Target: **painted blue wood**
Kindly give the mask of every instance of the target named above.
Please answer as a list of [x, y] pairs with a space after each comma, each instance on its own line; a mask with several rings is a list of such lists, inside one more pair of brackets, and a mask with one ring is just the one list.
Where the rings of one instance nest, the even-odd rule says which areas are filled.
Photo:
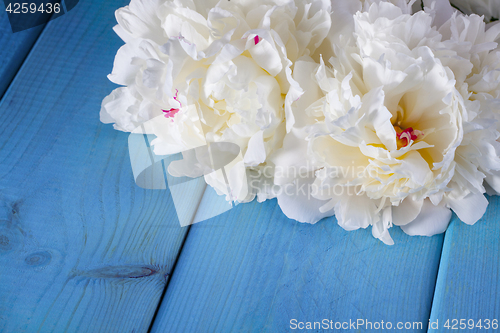
[[0, 332], [143, 332], [148, 329], [186, 231], [179, 226], [169, 191], [144, 190], [135, 185], [129, 160], [127, 142], [128, 134], [116, 131], [109, 125], [100, 124], [99, 117], [101, 100], [115, 88], [105, 77], [111, 71], [115, 53], [122, 44], [111, 28], [115, 25], [114, 10], [127, 4], [129, 0], [92, 1], [82, 1], [70, 12], [48, 24], [0, 104]]
[[[435, 329], [429, 329], [430, 332], [464, 331], [471, 332], [494, 332], [500, 328], [500, 276], [500, 198], [496, 196], [488, 197], [490, 203], [484, 217], [472, 226], [466, 225], [454, 217], [446, 233], [444, 241], [441, 262], [438, 275], [431, 317]], [[448, 319], [449, 329], [444, 327]], [[498, 324], [495, 331], [493, 320]], [[482, 328], [477, 326], [480, 319]], [[465, 324], [460, 325], [461, 318]], [[485, 328], [489, 326], [489, 331]], [[455, 329], [451, 329], [454, 325]]]
[[43, 29], [43, 25], [17, 33], [13, 33], [7, 15], [3, 1], [0, 1], [0, 96], [2, 96], [21, 66], [26, 57]]
[[334, 218], [325, 219], [314, 225], [303, 224], [287, 219], [276, 204], [276, 199], [260, 204], [256, 202], [240, 205], [222, 215], [192, 226], [182, 251], [153, 327], [153, 332], [279, 332], [292, 331], [291, 320], [295, 319], [299, 322], [321, 322], [325, 319], [340, 323], [365, 319], [366, 326], [360, 325], [358, 330], [348, 329], [343, 331], [362, 332], [374, 331], [366, 321], [375, 325], [390, 322], [395, 329], [398, 322], [410, 322], [413, 327], [409, 332], [426, 332], [430, 312], [443, 236], [425, 237], [409, 237], [398, 228], [390, 229], [397, 245], [387, 246], [372, 237], [370, 229], [347, 233], [337, 225]]

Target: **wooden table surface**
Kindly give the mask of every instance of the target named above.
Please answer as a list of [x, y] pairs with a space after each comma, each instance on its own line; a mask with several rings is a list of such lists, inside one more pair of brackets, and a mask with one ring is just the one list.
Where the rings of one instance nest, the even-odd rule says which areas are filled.
[[[336, 224], [335, 218], [325, 219], [315, 225], [300, 224], [286, 218], [274, 200], [244, 204], [205, 222], [181, 229], [169, 190], [145, 190], [135, 186], [128, 153], [128, 135], [99, 122], [100, 101], [116, 87], [106, 77], [111, 71], [116, 50], [124, 43], [113, 32], [115, 9], [128, 4], [128, 0], [81, 0], [74, 9], [45, 25], [13, 34], [2, 2], [0, 6], [0, 156], [0, 332], [294, 332], [291, 322], [321, 322], [325, 319], [340, 323], [362, 320], [374, 323], [391, 322], [394, 331], [412, 332], [433, 331], [496, 332], [493, 328], [486, 330], [484, 324], [500, 318], [500, 251], [499, 198], [491, 197], [486, 215], [473, 226], [465, 225], [454, 216], [447, 233], [430, 237], [409, 237], [396, 227], [390, 230], [397, 245], [387, 246], [371, 236], [371, 229], [347, 233]], [[451, 329], [452, 319], [482, 321], [482, 328]], [[390, 331], [361, 326], [354, 330], [351, 326], [343, 332], [379, 332]], [[396, 330], [397, 323], [412, 324], [413, 328]], [[443, 328], [448, 319], [450, 329]], [[323, 327], [308, 331], [323, 331]]]

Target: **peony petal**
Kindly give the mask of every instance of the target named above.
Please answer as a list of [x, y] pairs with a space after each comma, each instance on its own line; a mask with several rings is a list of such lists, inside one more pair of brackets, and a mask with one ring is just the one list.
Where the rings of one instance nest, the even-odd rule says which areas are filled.
[[294, 178], [296, 178], [298, 173], [308, 173], [313, 170], [310, 161], [304, 156], [307, 156], [307, 149], [308, 143], [305, 139], [306, 137], [306, 133], [296, 128], [292, 128], [292, 131], [285, 136], [283, 143], [283, 147], [277, 151], [270, 159], [271, 162], [275, 164], [274, 182], [278, 185], [282, 185], [293, 182]]
[[489, 173], [486, 174], [486, 178], [485, 179], [487, 183], [491, 188], [493, 190], [497, 193], [500, 193], [500, 171], [490, 170]]
[[465, 198], [461, 199], [456, 199], [451, 197], [447, 197], [446, 201], [448, 205], [457, 215], [459, 219], [465, 223], [472, 225], [480, 219], [484, 214], [488, 205], [488, 201], [484, 195], [480, 193], [469, 193]]
[[396, 137], [396, 133], [391, 122], [392, 114], [384, 105], [384, 100], [385, 94], [381, 86], [371, 90], [363, 96], [363, 104], [362, 109], [368, 116], [368, 118], [381, 142], [388, 150], [393, 151], [397, 150]]
[[354, 21], [353, 16], [356, 12], [361, 10], [362, 5], [359, 0], [351, 0], [347, 1], [343, 0], [331, 0], [333, 11], [331, 15], [332, 17], [332, 27], [327, 38], [338, 44], [341, 36], [345, 36], [351, 34], [354, 29]]
[[432, 24], [438, 28], [450, 19], [454, 11], [449, 1], [450, 0], [423, 0], [424, 5], [428, 8], [430, 8], [430, 12], [434, 19]]
[[248, 147], [244, 157], [244, 161], [247, 165], [251, 166], [255, 166], [262, 163], [266, 160], [266, 152], [264, 143], [263, 138], [263, 132], [264, 131], [260, 130], [251, 137], [248, 143]]
[[295, 81], [300, 83], [300, 86], [304, 88], [307, 92], [301, 96], [298, 100], [294, 101], [293, 110], [295, 122], [294, 126], [298, 128], [313, 124], [317, 121], [314, 118], [309, 116], [306, 112], [307, 107], [311, 105], [316, 101], [322, 97], [322, 93], [312, 74], [314, 72], [318, 69], [318, 64], [308, 57], [303, 57], [294, 64], [293, 77]]
[[392, 221], [394, 225], [405, 225], [413, 221], [420, 214], [423, 204], [424, 200], [414, 200], [410, 197], [406, 197], [398, 206], [392, 206]]
[[329, 211], [323, 212], [320, 211], [320, 207], [324, 205], [326, 201], [313, 198], [311, 189], [314, 182], [314, 176], [307, 178], [296, 178], [295, 183], [287, 184], [282, 187], [280, 192], [277, 196], [279, 206], [285, 215], [289, 218], [305, 223], [315, 223], [323, 218], [335, 215], [334, 214], [334, 210], [330, 209]]
[[387, 245], [394, 245], [394, 241], [390, 235], [388, 229], [391, 223], [392, 218], [391, 211], [391, 207], [386, 207], [383, 211], [382, 216], [382, 220], [379, 221], [372, 226], [372, 235], [383, 242]]
[[104, 123], [115, 123], [114, 128], [121, 131], [130, 132], [134, 130], [139, 124], [133, 120], [134, 116], [138, 114], [139, 110], [139, 102], [128, 87], [122, 87], [113, 90], [111, 94], [104, 98], [102, 102], [100, 114], [100, 120]]
[[424, 186], [429, 179], [433, 176], [432, 172], [429, 168], [429, 165], [421, 155], [421, 154], [415, 151], [411, 151], [406, 154], [402, 160], [401, 167], [396, 169], [396, 172], [402, 174], [406, 176], [418, 186]]
[[443, 206], [434, 206], [428, 199], [424, 200], [420, 214], [411, 222], [401, 226], [402, 230], [409, 235], [413, 236], [417, 235], [424, 236], [431, 236], [442, 233], [445, 231], [450, 221], [452, 214], [451, 210]]
[[350, 188], [344, 188], [344, 192], [335, 207], [335, 214], [339, 225], [346, 230], [355, 230], [361, 228], [365, 228], [378, 222], [379, 218], [377, 211], [376, 201], [369, 198], [365, 195], [356, 195], [354, 186]]
[[132, 60], [135, 55], [134, 52], [135, 51], [131, 45], [125, 43], [118, 51], [115, 58], [112, 73], [108, 75], [108, 79], [113, 82], [120, 85], [128, 85], [133, 84], [136, 76], [140, 68], [136, 65], [132, 65]]
[[286, 95], [284, 109], [285, 107], [286, 129], [287, 133], [291, 131], [296, 121], [294, 115], [292, 107], [293, 102], [300, 98], [304, 92], [300, 86], [300, 84], [292, 78], [292, 71], [288, 65], [285, 69], [286, 77], [290, 85], [290, 89]]
[[280, 55], [278, 50], [269, 42], [265, 38], [260, 38], [260, 41], [256, 44], [255, 44], [253, 35], [248, 35], [247, 48], [252, 57], [257, 63], [260, 66], [267, 71], [270, 75], [275, 76], [280, 73], [283, 67]]
[[152, 17], [144, 18], [140, 17], [129, 8], [127, 7], [116, 9], [115, 16], [119, 25], [129, 34], [135, 37], [149, 38], [152, 36], [152, 32], [155, 31], [154, 25], [145, 21], [145, 20], [154, 18]]
[[147, 67], [143, 72], [143, 83], [145, 87], [152, 88], [157, 88], [162, 82], [162, 81], [166, 67], [164, 63], [154, 59], [149, 59], [146, 61]]

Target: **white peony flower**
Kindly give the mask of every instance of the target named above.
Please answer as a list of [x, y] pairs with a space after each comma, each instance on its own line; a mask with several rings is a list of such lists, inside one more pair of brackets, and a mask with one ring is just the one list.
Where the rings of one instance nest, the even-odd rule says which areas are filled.
[[[330, 29], [330, 3], [326, 0], [275, 0], [253, 1], [239, 0], [212, 2], [184, 0], [164, 1], [132, 0], [130, 5], [115, 12], [119, 25], [114, 29], [126, 43], [117, 53], [110, 80], [123, 86], [104, 99], [101, 111], [101, 121], [113, 124], [117, 130], [132, 131], [144, 122], [160, 117], [155, 129], [154, 152], [159, 155], [173, 154], [211, 142], [232, 142], [240, 147], [248, 172], [255, 178], [260, 201], [275, 196], [269, 189], [265, 174], [261, 169], [274, 166], [268, 163], [268, 157], [281, 146], [285, 131], [286, 118], [293, 93], [285, 98], [291, 86], [298, 86], [290, 76], [294, 60], [303, 55], [313, 56]], [[224, 178], [216, 176], [205, 176], [205, 180], [221, 194], [229, 195]], [[252, 200], [254, 196], [240, 197], [236, 194], [238, 201]], [[161, 120], [162, 114], [171, 120], [168, 124]], [[239, 178], [238, 171], [228, 177]]]
[[465, 128], [464, 139], [457, 152], [460, 159], [458, 174], [465, 175], [460, 179], [460, 183], [468, 183], [479, 189], [482, 188], [481, 184], [484, 178], [491, 188], [491, 194], [498, 194], [500, 190], [500, 143], [498, 142], [500, 126], [500, 50], [497, 43], [500, 39], [500, 24], [492, 24], [487, 28], [481, 17], [474, 15], [470, 16], [454, 13], [447, 22], [440, 27], [439, 31], [446, 40], [447, 48], [455, 51], [457, 55], [454, 59], [448, 57], [443, 59], [456, 73], [457, 88], [463, 96], [469, 113]]
[[[388, 231], [392, 225], [399, 225], [410, 235], [431, 235], [445, 231], [451, 216], [450, 208], [465, 222], [472, 224], [482, 216], [487, 205], [482, 184], [486, 172], [496, 172], [500, 166], [494, 126], [487, 126], [479, 110], [479, 104], [471, 100], [451, 68], [456, 68], [462, 81], [471, 76], [472, 60], [481, 48], [476, 48], [473, 56], [466, 58], [459, 51], [460, 42], [451, 40], [443, 41], [436, 22], [444, 22], [443, 17], [435, 13], [435, 2], [426, 10], [411, 15], [411, 3], [395, 4], [381, 1], [365, 1], [346, 24], [344, 29], [331, 38], [335, 56], [328, 61], [328, 66], [322, 61], [318, 64], [305, 56], [296, 62], [293, 77], [304, 89], [303, 95], [292, 107], [297, 122], [285, 138], [283, 147], [273, 159], [277, 169], [287, 169], [284, 176], [276, 175], [276, 182], [281, 185], [304, 182], [310, 184], [309, 200], [305, 202], [303, 193], [280, 193], [278, 202], [286, 215], [304, 222], [314, 223], [323, 217], [335, 214], [340, 225], [348, 230], [372, 226], [373, 235], [388, 244], [393, 243]], [[304, 167], [306, 176], [299, 180], [290, 173], [291, 168]], [[309, 156], [306, 163], [302, 156]], [[459, 46], [450, 47], [453, 42]]]
[[450, 3], [461, 11], [466, 14], [477, 14], [485, 17], [486, 21], [497, 21], [500, 17], [500, 3], [496, 0], [450, 0]]
[[[284, 213], [290, 218], [311, 223], [335, 214], [339, 225], [348, 230], [372, 226], [372, 235], [392, 245], [389, 228], [397, 224], [409, 235], [432, 235], [446, 230], [453, 210], [464, 223], [473, 224], [485, 213], [488, 202], [483, 193], [500, 194], [500, 24], [485, 24], [481, 16], [464, 14], [453, 9], [448, 0], [260, 0], [203, 1], [197, 0], [132, 0], [130, 5], [118, 10], [116, 32], [126, 43], [117, 53], [110, 80], [122, 85], [103, 100], [100, 119], [123, 131], [152, 134], [156, 137], [152, 142], [156, 156], [151, 161], [182, 151], [184, 159], [170, 163], [168, 170], [173, 177], [205, 177], [206, 182], [231, 201], [246, 202], [257, 196], [259, 202], [276, 196]], [[475, 8], [471, 1], [465, 9], [456, 4], [463, 12]]]

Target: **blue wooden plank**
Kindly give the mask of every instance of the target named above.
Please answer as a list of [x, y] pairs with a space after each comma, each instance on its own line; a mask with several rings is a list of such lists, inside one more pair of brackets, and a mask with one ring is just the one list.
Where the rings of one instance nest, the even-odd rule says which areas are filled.
[[0, 96], [2, 96], [16, 74], [44, 27], [40, 26], [26, 30], [17, 33], [13, 33], [5, 9], [4, 3], [0, 1]]
[[[239, 205], [230, 211], [208, 221], [192, 225], [153, 327], [153, 332], [285, 332], [294, 328], [290, 321], [296, 318], [297, 322], [320, 322], [325, 319], [344, 325], [349, 323], [349, 331], [373, 331], [367, 321], [373, 325], [390, 322], [394, 330], [399, 322], [413, 327], [408, 332], [426, 332], [439, 261], [443, 236], [425, 237], [409, 237], [398, 228], [390, 229], [397, 245], [387, 246], [372, 237], [370, 229], [347, 233], [337, 225], [334, 218], [324, 219], [315, 225], [303, 224], [286, 219], [274, 200], [260, 204], [256, 202]], [[354, 330], [349, 322], [358, 320], [366, 321]]]
[[102, 125], [99, 120], [100, 102], [114, 87], [105, 76], [111, 71], [115, 53], [123, 43], [111, 29], [115, 23], [114, 10], [127, 4], [129, 0], [95, 1], [80, 1], [72, 11], [49, 23], [0, 104], [0, 257], [0, 332], [136, 332], [148, 329], [186, 231], [179, 226], [169, 191], [144, 190], [135, 185], [128, 154], [127, 142], [128, 134], [116, 131], [109, 125]]
[[[466, 225], [454, 217], [445, 235], [441, 262], [438, 275], [431, 316], [431, 321], [435, 326], [429, 332], [439, 332], [456, 331], [460, 326], [460, 319], [464, 320], [466, 329], [462, 324], [462, 331], [474, 332], [493, 331], [500, 329], [500, 286], [500, 229], [499, 225], [500, 215], [500, 198], [496, 196], [488, 198], [490, 202], [488, 209], [482, 219], [472, 226]], [[495, 330], [493, 326], [493, 319], [498, 325]], [[476, 327], [481, 319], [482, 328]], [[444, 327], [448, 319], [450, 328]], [[491, 327], [487, 331], [486, 326]], [[454, 325], [456, 329], [451, 329]], [[474, 327], [470, 326], [474, 323]]]

